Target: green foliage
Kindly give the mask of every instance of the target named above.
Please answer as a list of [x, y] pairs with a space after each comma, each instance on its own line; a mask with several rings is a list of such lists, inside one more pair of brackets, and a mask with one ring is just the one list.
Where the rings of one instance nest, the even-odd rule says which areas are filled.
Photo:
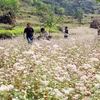
[[62, 7], [60, 7], [59, 10], [60, 13], [61, 11], [62, 15], [65, 11], [66, 10]]
[[100, 0], [97, 0], [95, 1], [100, 2]]
[[31, 4], [33, 4], [35, 0], [21, 0], [24, 2], [30, 5]]
[[46, 4], [40, 1], [35, 2], [36, 4], [36, 11], [39, 17], [40, 15], [41, 18], [45, 18], [48, 13], [49, 9], [50, 9], [50, 5], [46, 5]]
[[44, 22], [43, 21], [44, 27], [49, 27], [49, 31], [51, 31], [51, 28], [56, 26], [56, 24], [60, 24], [58, 23], [62, 22], [63, 18], [63, 16], [59, 17], [55, 16], [54, 13], [52, 13], [48, 15], [48, 17], [43, 20]]
[[[58, 16], [58, 18], [55, 16], [54, 7], [51, 6], [53, 5], [46, 4], [40, 1], [34, 1], [34, 2], [36, 6], [36, 10], [41, 23], [41, 26], [44, 27], [48, 27], [49, 28], [49, 32], [50, 32], [52, 27], [53, 27], [57, 24], [61, 22], [62, 18], [60, 15], [60, 19]], [[63, 15], [64, 9], [63, 8], [59, 8], [60, 11]]]
[[[12, 30], [0, 30], [0, 34], [6, 34], [12, 36], [17, 36], [23, 34], [24, 30], [24, 28], [15, 28]], [[35, 35], [38, 35], [36, 34], [40, 32], [40, 27], [34, 27], [35, 33]], [[50, 32], [59, 32], [59, 30], [55, 27], [53, 27], [50, 31]], [[47, 27], [46, 30], [48, 30], [49, 32], [49, 27], [48, 29]]]
[[10, 35], [15, 36], [19, 35], [23, 33], [23, 29], [19, 28], [21, 29], [17, 28], [16, 29], [10, 30], [0, 30], [0, 34], [6, 34]]
[[[59, 8], [62, 8], [60, 7], [64, 8], [64, 14], [73, 15], [74, 12], [78, 11], [79, 7], [80, 8], [86, 13], [92, 13], [92, 14], [96, 12], [98, 9], [99, 11], [99, 7], [95, 2], [95, 0], [40, 0], [47, 4], [51, 4], [52, 5], [53, 4], [54, 9], [55, 7], [55, 13], [60, 14], [62, 13], [59, 13]], [[99, 1], [100, 1], [100, 0], [96, 0]], [[96, 6], [96, 10], [95, 8]]]
[[84, 14], [82, 9], [78, 10], [80, 11], [75, 12], [73, 16], [74, 16], [75, 20], [76, 18], [81, 25], [83, 17]]
[[2, 11], [14, 10], [15, 12], [17, 9], [19, 4], [19, 0], [0, 0], [0, 7]]

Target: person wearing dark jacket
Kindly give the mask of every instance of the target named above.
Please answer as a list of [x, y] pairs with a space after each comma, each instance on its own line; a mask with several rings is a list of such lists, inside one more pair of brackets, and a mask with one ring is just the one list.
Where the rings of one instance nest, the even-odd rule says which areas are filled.
[[32, 28], [30, 23], [27, 23], [27, 26], [24, 30], [24, 39], [26, 37], [27, 40], [29, 44], [32, 44], [34, 37], [33, 38], [34, 33], [34, 29]]
[[64, 32], [64, 38], [68, 38], [68, 27], [66, 25]]

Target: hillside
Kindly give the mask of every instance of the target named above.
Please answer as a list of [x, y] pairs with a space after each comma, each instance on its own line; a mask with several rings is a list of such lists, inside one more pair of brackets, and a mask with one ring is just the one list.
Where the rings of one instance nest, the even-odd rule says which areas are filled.
[[63, 7], [65, 11], [65, 14], [73, 15], [73, 13], [79, 10], [80, 9], [81, 9], [87, 14], [92, 13], [93, 14], [97, 12], [98, 13], [100, 13], [100, 4], [98, 4], [94, 1], [96, 0], [42, 0], [44, 3], [51, 4], [54, 6], [55, 6], [55, 12], [58, 13], [60, 13], [56, 10], [59, 9], [61, 7]]
[[[26, 25], [27, 22], [30, 22], [35, 29], [36, 34], [37, 33], [39, 32], [41, 27], [45, 27], [48, 31], [53, 32], [58, 32], [62, 31], [63, 27], [67, 26], [66, 25], [70, 28], [79, 26], [80, 24], [84, 26], [88, 26], [89, 28], [92, 18], [99, 15], [95, 12], [99, 12], [98, 8], [99, 9], [100, 9], [99, 4], [95, 4], [97, 3], [93, 0], [83, 0], [85, 1], [79, 0], [44, 0], [19, 0], [20, 1], [19, 6], [17, 2], [16, 4], [16, 8], [18, 5], [18, 7], [17, 11], [13, 9], [14, 10], [13, 13], [15, 14], [16, 18], [15, 20], [11, 19], [10, 22], [11, 23], [9, 26], [9, 19], [8, 22], [4, 23], [0, 21], [0, 34], [5, 34], [18, 35], [23, 33], [23, 29]], [[15, 8], [15, 2], [14, 5], [12, 3], [5, 0], [6, 2], [3, 3], [5, 3], [3, 7], [5, 7], [2, 12], [2, 10], [0, 10], [1, 21], [3, 18], [4, 22], [7, 21], [7, 17], [6, 19], [3, 15], [8, 14], [9, 14], [10, 8]], [[82, 16], [79, 16], [80, 15], [78, 12], [78, 16], [73, 16], [69, 16], [72, 15], [79, 10], [82, 11], [79, 9], [83, 9], [81, 10], [86, 13], [85, 15], [83, 12]], [[66, 15], [68, 16], [63, 16], [64, 17], [63, 20], [61, 18], [61, 23], [59, 19], [62, 15]], [[51, 24], [52, 26], [51, 30], [49, 26]], [[6, 1], [9, 4], [7, 7]], [[49, 16], [52, 15], [52, 11], [53, 12], [53, 16]], [[2, 4], [0, 7], [2, 9]], [[51, 7], [49, 10], [49, 6]], [[18, 0], [14, 0], [17, 1], [19, 1]], [[11, 4], [12, 4], [11, 7], [10, 4]], [[88, 12], [90, 14], [87, 14]], [[10, 17], [8, 15], [6, 16]], [[56, 24], [54, 23], [57, 22]], [[3, 0], [1, 1], [3, 2]], [[41, 8], [42, 6], [42, 10]], [[81, 23], [80, 21], [81, 19]], [[45, 23], [46, 21], [46, 25]], [[37, 9], [38, 8], [40, 9]]]

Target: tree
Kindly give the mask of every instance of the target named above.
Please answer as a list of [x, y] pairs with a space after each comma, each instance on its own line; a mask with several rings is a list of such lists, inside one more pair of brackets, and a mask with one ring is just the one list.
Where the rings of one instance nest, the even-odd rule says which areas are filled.
[[75, 20], [76, 18], [79, 23], [80, 25], [82, 22], [83, 16], [84, 14], [82, 9], [78, 10], [80, 11], [75, 12], [73, 16], [74, 16]]
[[54, 17], [55, 17], [54, 12], [49, 12], [48, 16], [43, 20], [44, 27], [49, 27], [49, 34], [51, 29], [54, 25], [55, 27], [55, 25], [57, 22]]
[[55, 7], [53, 6], [53, 2], [51, 5], [47, 4], [44, 3], [38, 0], [34, 0], [34, 2], [36, 6], [36, 11], [38, 15], [39, 19], [41, 23], [41, 26], [44, 27], [48, 27], [49, 29], [49, 34], [51, 29], [51, 28], [55, 26], [56, 24], [60, 23], [63, 19], [62, 14], [63, 16], [64, 10], [65, 9], [61, 7], [60, 6], [59, 11], [61, 14], [60, 16], [56, 16], [55, 13]]
[[42, 21], [46, 18], [47, 18], [50, 7], [50, 5], [48, 5], [40, 1], [36, 0], [34, 0], [34, 1], [36, 8], [36, 12], [40, 22], [41, 22], [42, 25], [40, 27], [42, 26], [44, 22]]
[[50, 10], [52, 11], [49, 11], [48, 16], [43, 20], [44, 26], [44, 27], [48, 27], [49, 29], [49, 34], [50, 32], [52, 27], [55, 27], [57, 24], [62, 22], [63, 20], [63, 16], [59, 16], [55, 15], [54, 11]]
[[58, 7], [54, 7], [56, 8], [54, 9], [56, 14], [63, 15], [65, 13], [65, 9], [62, 7], [56, 6]]

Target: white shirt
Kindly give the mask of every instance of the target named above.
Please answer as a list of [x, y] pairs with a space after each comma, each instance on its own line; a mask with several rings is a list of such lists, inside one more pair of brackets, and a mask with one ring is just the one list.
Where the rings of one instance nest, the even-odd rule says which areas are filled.
[[43, 38], [47, 38], [48, 34], [48, 32], [46, 30], [44, 33], [40, 33], [40, 36]]

